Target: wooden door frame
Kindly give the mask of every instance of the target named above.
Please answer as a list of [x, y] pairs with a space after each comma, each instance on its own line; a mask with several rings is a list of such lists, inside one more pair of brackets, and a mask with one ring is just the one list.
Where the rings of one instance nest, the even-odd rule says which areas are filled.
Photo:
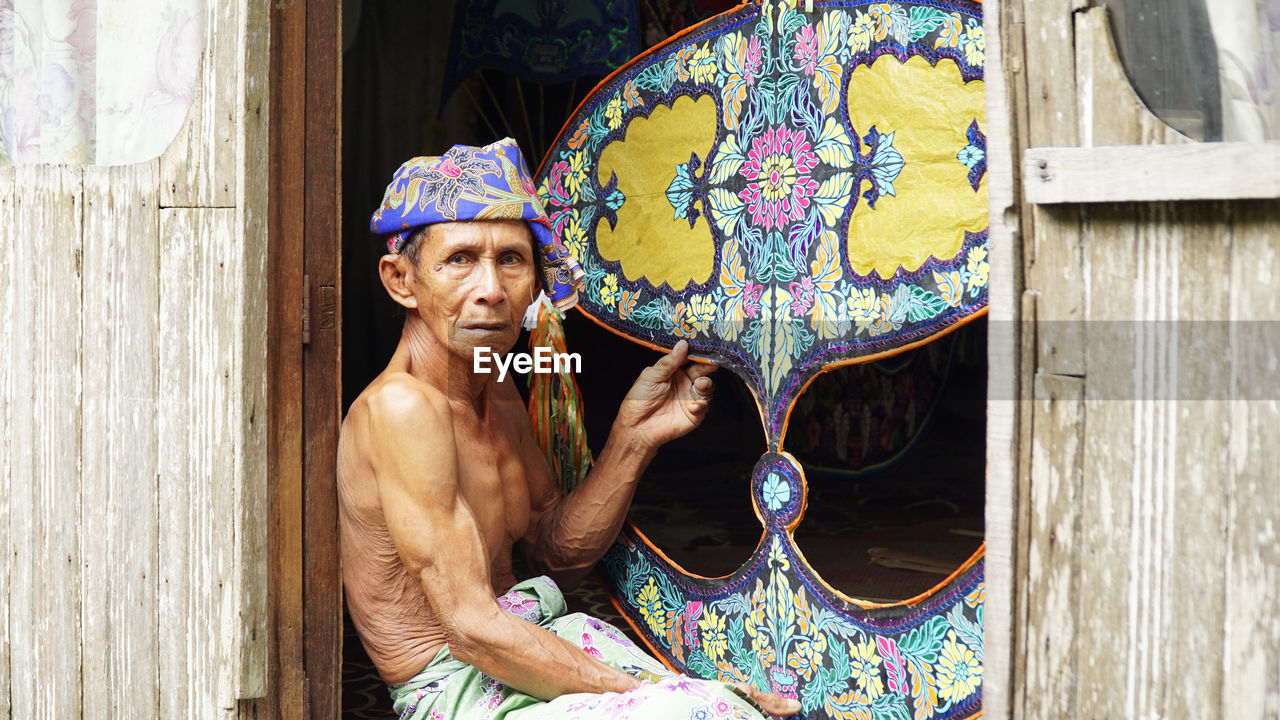
[[268, 491], [271, 559], [272, 655], [271, 664], [275, 717], [338, 719], [341, 706], [342, 606], [338, 541], [335, 457], [341, 409], [341, 252], [341, 208], [340, 113], [341, 101], [341, 0], [283, 0], [271, 3], [270, 138], [270, 188], [268, 281], [270, 302], [268, 403], [270, 411]]

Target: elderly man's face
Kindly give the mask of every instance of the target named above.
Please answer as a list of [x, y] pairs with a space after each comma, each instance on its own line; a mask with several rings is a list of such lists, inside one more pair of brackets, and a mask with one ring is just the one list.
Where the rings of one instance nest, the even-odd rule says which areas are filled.
[[537, 267], [529, 229], [523, 221], [466, 221], [444, 223], [434, 226], [422, 242], [413, 284], [419, 313], [437, 339], [448, 346], [451, 352], [470, 361], [476, 347], [488, 347], [494, 352], [507, 352], [515, 345], [523, 316], [536, 293]]

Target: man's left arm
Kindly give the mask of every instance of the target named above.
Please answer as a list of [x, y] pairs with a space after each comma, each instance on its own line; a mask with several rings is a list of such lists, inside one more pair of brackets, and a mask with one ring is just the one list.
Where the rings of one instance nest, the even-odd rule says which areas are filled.
[[595, 564], [618, 535], [635, 492], [637, 482], [660, 446], [695, 429], [706, 415], [714, 385], [709, 376], [717, 366], [687, 362], [687, 343], [680, 341], [670, 353], [642, 372], [622, 403], [608, 439], [585, 482], [568, 495], [560, 496], [552, 491], [533, 499], [533, 522], [524, 544], [535, 570], [550, 575], [567, 588], [574, 586]]

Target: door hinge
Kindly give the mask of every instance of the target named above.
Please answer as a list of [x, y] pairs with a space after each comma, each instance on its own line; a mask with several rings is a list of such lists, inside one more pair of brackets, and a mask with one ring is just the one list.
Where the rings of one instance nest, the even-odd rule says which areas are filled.
[[302, 285], [302, 307], [301, 330], [301, 341], [303, 346], [309, 345], [310, 341], [310, 321], [311, 313], [310, 290], [310, 284], [309, 275], [304, 274]]

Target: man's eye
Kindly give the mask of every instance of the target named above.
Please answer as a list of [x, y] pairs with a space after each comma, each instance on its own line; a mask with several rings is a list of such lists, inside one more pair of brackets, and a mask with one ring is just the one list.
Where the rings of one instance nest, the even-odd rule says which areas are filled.
[[462, 264], [467, 261], [467, 257], [463, 253], [458, 253], [453, 255], [449, 258], [448, 262], [452, 264]]
[[523, 262], [523, 259], [520, 255], [505, 255], [500, 261], [503, 265], [514, 265], [519, 264]]

